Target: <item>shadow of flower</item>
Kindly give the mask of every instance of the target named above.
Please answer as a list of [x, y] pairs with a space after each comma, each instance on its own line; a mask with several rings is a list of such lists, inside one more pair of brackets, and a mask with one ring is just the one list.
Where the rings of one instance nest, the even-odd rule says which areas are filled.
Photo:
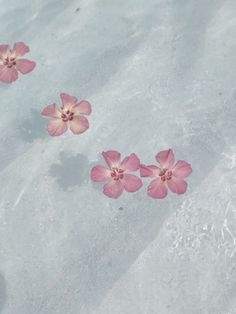
[[43, 138], [47, 136], [48, 136], [46, 129], [45, 122], [45, 121], [40, 114], [38, 110], [30, 108], [31, 115], [31, 119], [29, 120], [27, 119], [23, 120], [19, 126], [19, 130], [21, 138], [25, 141], [30, 143], [39, 138]]
[[52, 177], [56, 178], [58, 184], [63, 190], [67, 190], [75, 186], [80, 186], [88, 181], [89, 177], [89, 162], [87, 157], [81, 154], [78, 154], [74, 156], [71, 156], [63, 151], [60, 155], [60, 163], [55, 164], [51, 165], [49, 172]]

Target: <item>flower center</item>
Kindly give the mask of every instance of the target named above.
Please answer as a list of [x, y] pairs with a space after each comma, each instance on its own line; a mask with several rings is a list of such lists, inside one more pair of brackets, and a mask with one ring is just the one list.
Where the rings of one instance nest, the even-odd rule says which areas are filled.
[[68, 110], [67, 111], [62, 113], [61, 115], [61, 119], [65, 122], [72, 120], [73, 120], [74, 116], [74, 113]]
[[162, 181], [165, 182], [166, 180], [170, 180], [172, 177], [172, 171], [165, 168], [164, 168], [160, 171], [159, 176], [160, 176]]
[[124, 170], [117, 168], [112, 168], [111, 175], [112, 178], [116, 181], [122, 179], [123, 179], [124, 175]]
[[6, 57], [4, 61], [4, 65], [8, 67], [9, 68], [10, 68], [16, 65], [16, 58], [12, 57]]

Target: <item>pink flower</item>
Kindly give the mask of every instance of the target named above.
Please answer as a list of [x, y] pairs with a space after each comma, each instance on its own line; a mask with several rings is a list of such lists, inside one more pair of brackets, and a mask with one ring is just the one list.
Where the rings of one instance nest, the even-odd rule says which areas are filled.
[[96, 182], [108, 181], [103, 188], [103, 193], [107, 196], [113, 198], [118, 198], [122, 193], [124, 189], [128, 192], [135, 192], [141, 188], [142, 182], [140, 178], [132, 174], [128, 174], [127, 172], [132, 172], [138, 170], [140, 165], [140, 161], [138, 157], [133, 153], [129, 156], [125, 157], [121, 163], [120, 158], [121, 156], [119, 152], [115, 151], [108, 151], [102, 153], [103, 156], [106, 162], [110, 169], [108, 169], [101, 165], [98, 165], [92, 168], [90, 175], [92, 180]]
[[87, 119], [84, 115], [90, 115], [91, 111], [91, 106], [88, 101], [84, 100], [77, 102], [77, 98], [61, 92], [60, 96], [62, 101], [62, 105], [59, 109], [56, 104], [52, 104], [45, 107], [41, 113], [41, 115], [53, 118], [47, 122], [47, 127], [48, 133], [52, 136], [58, 136], [62, 134], [67, 131], [69, 125], [71, 131], [75, 134], [80, 134], [86, 131], [89, 127], [89, 123]]
[[6, 83], [11, 83], [16, 80], [17, 80], [18, 76], [18, 72], [25, 74], [30, 72], [35, 68], [36, 64], [35, 62], [25, 59], [19, 58], [21, 57], [28, 52], [29, 52], [29, 47], [27, 46], [22, 42], [18, 42], [14, 44], [13, 49], [9, 49], [9, 45], [5, 44], [4, 45], [0, 45], [0, 80]]
[[168, 192], [168, 187], [173, 193], [180, 194], [185, 193], [187, 188], [187, 184], [183, 179], [192, 173], [192, 169], [190, 164], [182, 160], [180, 160], [175, 163], [174, 155], [172, 149], [167, 149], [169, 150], [161, 151], [156, 156], [157, 163], [159, 161], [160, 167], [153, 165], [150, 166], [140, 165], [140, 173], [141, 177], [152, 177], [156, 178], [149, 184], [147, 191], [149, 196], [160, 199], [165, 198]]

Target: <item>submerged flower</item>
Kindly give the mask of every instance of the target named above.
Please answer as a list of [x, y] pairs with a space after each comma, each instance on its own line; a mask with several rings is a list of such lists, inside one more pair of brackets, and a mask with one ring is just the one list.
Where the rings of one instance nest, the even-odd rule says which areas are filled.
[[141, 177], [152, 177], [156, 178], [149, 184], [147, 191], [149, 196], [160, 199], [165, 198], [168, 192], [168, 187], [173, 193], [180, 194], [185, 193], [187, 188], [187, 184], [184, 178], [191, 174], [192, 170], [191, 165], [185, 161], [180, 160], [175, 163], [174, 155], [172, 149], [167, 149], [169, 150], [161, 151], [156, 156], [157, 163], [159, 161], [160, 167], [153, 165], [150, 166], [140, 165], [140, 173]]
[[129, 156], [125, 157], [123, 161], [120, 160], [121, 156], [119, 152], [115, 151], [108, 151], [102, 153], [103, 156], [106, 162], [110, 169], [108, 169], [101, 165], [98, 165], [92, 168], [91, 173], [91, 179], [96, 182], [108, 181], [103, 188], [103, 193], [107, 196], [113, 198], [118, 198], [122, 193], [124, 189], [128, 192], [135, 192], [141, 188], [142, 182], [140, 178], [132, 174], [127, 173], [130, 172], [137, 171], [140, 165], [140, 161], [138, 157], [133, 153]]
[[34, 69], [36, 65], [36, 63], [32, 61], [25, 59], [20, 58], [27, 53], [28, 51], [29, 53], [29, 47], [27, 46], [22, 42], [16, 42], [11, 50], [8, 44], [0, 45], [0, 80], [6, 83], [11, 83], [16, 80], [17, 80], [18, 76], [18, 72], [24, 74], [28, 73]]
[[41, 113], [44, 116], [52, 118], [48, 121], [47, 126], [48, 133], [52, 136], [58, 136], [62, 134], [67, 131], [69, 125], [71, 131], [75, 134], [79, 134], [85, 132], [89, 127], [89, 123], [87, 119], [84, 115], [90, 115], [91, 111], [91, 106], [89, 102], [84, 100], [77, 102], [77, 98], [64, 93], [60, 95], [62, 102], [62, 106], [59, 108], [56, 104], [52, 104], [45, 107]]

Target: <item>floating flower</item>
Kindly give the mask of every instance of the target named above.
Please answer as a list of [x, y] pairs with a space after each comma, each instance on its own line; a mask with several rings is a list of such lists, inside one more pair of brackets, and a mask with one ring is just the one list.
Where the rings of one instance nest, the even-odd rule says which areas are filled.
[[169, 150], [161, 151], [156, 156], [157, 163], [159, 161], [160, 167], [153, 165], [150, 166], [140, 165], [140, 173], [141, 177], [152, 177], [156, 178], [149, 184], [147, 191], [149, 196], [160, 199], [165, 198], [168, 192], [168, 187], [173, 193], [180, 194], [185, 193], [187, 188], [187, 184], [184, 178], [191, 174], [192, 170], [191, 165], [185, 161], [180, 160], [175, 163], [174, 155], [172, 149], [167, 149]]
[[138, 157], [133, 153], [129, 156], [125, 157], [122, 163], [120, 160], [121, 156], [119, 152], [115, 151], [108, 151], [102, 153], [103, 156], [106, 162], [110, 169], [108, 169], [101, 165], [97, 165], [91, 169], [91, 179], [96, 182], [108, 181], [103, 188], [103, 193], [107, 196], [113, 198], [118, 198], [122, 193], [124, 189], [128, 192], [135, 192], [141, 188], [142, 182], [140, 178], [132, 174], [127, 173], [129, 172], [133, 172], [138, 170], [140, 165], [140, 161]]
[[26, 74], [30, 72], [35, 68], [36, 64], [35, 62], [25, 59], [20, 58], [27, 53], [28, 51], [29, 53], [29, 47], [27, 46], [22, 42], [16, 42], [11, 50], [9, 47], [9, 45], [5, 44], [4, 45], [0, 45], [0, 80], [6, 83], [11, 83], [16, 80], [17, 80], [18, 76], [18, 72], [23, 73], [21, 74]]
[[89, 123], [87, 119], [84, 115], [90, 115], [91, 111], [91, 106], [88, 101], [84, 100], [77, 102], [77, 98], [64, 93], [60, 94], [62, 102], [62, 106], [59, 108], [56, 104], [52, 104], [45, 107], [41, 113], [44, 116], [52, 118], [48, 121], [47, 126], [48, 133], [52, 136], [58, 136], [62, 134], [67, 131], [69, 125], [71, 131], [75, 134], [80, 134], [86, 131], [89, 127]]

